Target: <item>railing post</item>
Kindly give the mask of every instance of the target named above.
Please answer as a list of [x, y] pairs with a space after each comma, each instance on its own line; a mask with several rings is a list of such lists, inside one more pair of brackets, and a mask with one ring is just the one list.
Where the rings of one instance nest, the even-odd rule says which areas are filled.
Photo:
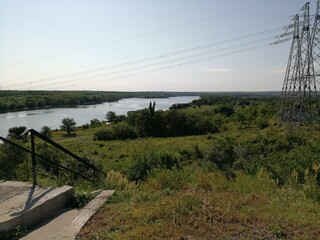
[[57, 165], [56, 170], [56, 178], [59, 179], [59, 167]]
[[29, 163], [28, 158], [26, 158], [25, 166], [26, 168], [26, 181], [29, 181], [29, 169], [28, 168], [29, 166], [27, 165], [29, 165], [28, 161]]
[[36, 174], [37, 176], [36, 169], [36, 163], [35, 150], [34, 135], [32, 131], [30, 131], [31, 135], [31, 143], [32, 159], [32, 164], [33, 180], [33, 185], [36, 185], [37, 183], [37, 178]]

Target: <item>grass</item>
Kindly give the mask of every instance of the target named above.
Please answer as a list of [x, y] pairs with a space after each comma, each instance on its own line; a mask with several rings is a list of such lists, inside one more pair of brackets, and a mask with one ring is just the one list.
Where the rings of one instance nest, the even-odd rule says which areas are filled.
[[[277, 126], [275, 117], [271, 116], [268, 120], [269, 126], [260, 129], [254, 119], [248, 123], [238, 123], [235, 117], [224, 118], [220, 132], [199, 136], [160, 138], [140, 138], [132, 140], [93, 141], [94, 133], [109, 126], [76, 130], [76, 137], [65, 137], [62, 131], [53, 131], [53, 140], [80, 156], [89, 156], [100, 160], [106, 173], [105, 187], [117, 190], [115, 194], [86, 225], [79, 234], [78, 239], [225, 239], [317, 239], [320, 233], [320, 196], [317, 164], [320, 160], [319, 142], [320, 136], [318, 129], [311, 127], [303, 127], [299, 133]], [[139, 159], [150, 158], [153, 152], [167, 152], [182, 159], [179, 165], [168, 168], [157, 165], [149, 169], [146, 180], [134, 182], [129, 181], [130, 172]], [[227, 138], [231, 140], [237, 159], [231, 166], [217, 165], [206, 158], [208, 151], [217, 145], [221, 148], [214, 151], [212, 156], [219, 157], [223, 152], [223, 145], [216, 144]], [[215, 107], [208, 106], [199, 108], [183, 109], [191, 114], [202, 114], [218, 118], [222, 117], [214, 113]], [[237, 177], [228, 180], [225, 175], [229, 166]]]
[[[186, 122], [196, 116], [199, 121], [205, 118], [204, 124], [212, 123], [216, 126], [210, 134], [198, 136], [155, 138], [140, 138], [128, 140], [93, 141], [95, 132], [111, 127], [106, 125], [98, 127], [78, 128], [74, 136], [67, 136], [63, 131], [52, 131], [52, 139], [81, 157], [87, 157], [99, 160], [102, 170], [107, 174], [101, 185], [108, 189], [113, 189], [117, 191], [79, 233], [78, 239], [236, 239], [317, 239], [320, 233], [320, 193], [319, 189], [320, 179], [320, 137], [319, 128], [314, 126], [304, 126], [299, 129], [287, 129], [277, 125], [274, 103], [258, 99], [252, 99], [250, 105], [242, 105], [234, 102], [234, 114], [230, 115], [219, 105], [195, 107], [178, 110], [185, 112]], [[96, 187], [80, 181], [77, 184], [77, 205], [84, 205], [90, 198], [90, 190]], [[51, 184], [50, 180], [43, 180], [42, 185]], [[41, 150], [41, 143], [36, 146]]]
[[107, 141], [94, 141], [93, 136], [94, 132], [98, 131], [101, 127], [97, 128], [84, 130], [81, 129], [77, 131], [77, 137], [67, 139], [62, 137], [63, 133], [59, 131], [53, 133], [53, 140], [80, 156], [90, 156], [99, 159], [103, 165], [106, 171], [114, 170], [117, 171], [126, 172], [131, 165], [133, 155], [145, 152], [151, 149], [155, 149], [159, 151], [180, 152], [184, 153], [192, 152], [196, 146], [202, 151], [203, 151], [209, 146], [213, 139], [208, 139], [207, 135], [199, 136], [195, 136], [164, 138], [141, 138], [133, 140], [127, 140], [123, 141], [119, 140]]
[[320, 221], [320, 207], [317, 202], [305, 197], [303, 190], [295, 191], [287, 187], [279, 188], [275, 182], [266, 176], [253, 177], [239, 173], [235, 181], [227, 181], [223, 174], [216, 172], [204, 172], [201, 167], [194, 165], [177, 172], [173, 171], [159, 170], [151, 175], [148, 181], [130, 188], [119, 191], [109, 201], [90, 221], [77, 237], [81, 239], [316, 239], [320, 231], [319, 225]]

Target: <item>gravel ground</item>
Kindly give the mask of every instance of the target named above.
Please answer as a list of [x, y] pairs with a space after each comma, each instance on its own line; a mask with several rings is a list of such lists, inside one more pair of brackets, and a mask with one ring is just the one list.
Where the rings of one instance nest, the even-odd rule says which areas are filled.
[[28, 189], [30, 188], [26, 187], [20, 187], [4, 186], [0, 186], [0, 203], [1, 203], [9, 199], [14, 196], [19, 194]]

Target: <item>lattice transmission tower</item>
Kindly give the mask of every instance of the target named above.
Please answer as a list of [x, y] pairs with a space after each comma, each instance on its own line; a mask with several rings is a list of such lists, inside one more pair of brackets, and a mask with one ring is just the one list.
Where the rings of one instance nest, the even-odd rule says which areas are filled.
[[313, 23], [311, 23], [312, 18], [310, 16], [310, 2], [306, 3], [301, 10], [302, 14], [295, 15], [293, 24], [288, 27], [293, 29], [293, 37], [284, 81], [282, 91], [282, 107], [280, 112], [282, 124], [297, 125], [305, 123], [320, 123], [319, 99], [320, 77], [320, 0], [318, 0], [316, 12]]

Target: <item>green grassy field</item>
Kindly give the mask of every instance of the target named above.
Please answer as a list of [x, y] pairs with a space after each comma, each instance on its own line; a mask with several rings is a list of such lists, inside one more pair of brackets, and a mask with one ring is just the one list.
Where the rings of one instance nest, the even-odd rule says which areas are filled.
[[[54, 138], [66, 147], [85, 155], [93, 155], [102, 160], [105, 171], [109, 173], [106, 182], [106, 187], [118, 189], [115, 196], [102, 208], [79, 234], [79, 239], [247, 239], [316, 239], [320, 231], [320, 216], [319, 193], [317, 177], [317, 167], [312, 163], [319, 163], [319, 155], [316, 150], [311, 152], [316, 146], [320, 136], [314, 128], [302, 128], [298, 134], [276, 126], [260, 129], [254, 124], [244, 127], [234, 122], [227, 122], [220, 133], [195, 136], [160, 138], [140, 138], [131, 140], [93, 141], [92, 136], [99, 129], [81, 130], [77, 131], [77, 137], [71, 140], [60, 137], [61, 133], [56, 133]], [[146, 152], [168, 152], [179, 155], [181, 163], [178, 168], [166, 169], [157, 167], [148, 172], [147, 180], [135, 182], [127, 180], [138, 156], [147, 154]], [[236, 178], [229, 180], [226, 176], [225, 171], [206, 159], [208, 152], [215, 143], [225, 138], [232, 138], [239, 158], [232, 165]], [[210, 106], [200, 110], [210, 113]], [[199, 111], [199, 109], [184, 110], [183, 111]], [[271, 126], [276, 122], [270, 118]], [[255, 152], [250, 154], [242, 153], [246, 151]]]
[[[80, 233], [79, 239], [230, 239], [316, 239], [320, 231], [320, 206], [317, 198], [319, 192], [314, 175], [305, 176], [306, 180], [302, 185], [295, 178], [294, 172], [290, 172], [285, 184], [279, 186], [277, 180], [272, 178], [267, 170], [261, 168], [255, 175], [248, 175], [239, 170], [234, 180], [227, 180], [226, 175], [214, 165], [196, 158], [195, 150], [197, 145], [201, 152], [205, 152], [214, 142], [227, 135], [237, 138], [239, 142], [250, 142], [258, 135], [280, 130], [272, 128], [256, 133], [256, 129], [248, 129], [231, 133], [227, 132], [213, 135], [180, 137], [160, 139], [151, 138], [122, 141], [99, 142], [93, 141], [88, 132], [78, 132], [78, 137], [71, 143], [61, 138], [61, 143], [70, 148], [78, 149], [82, 153], [89, 154], [96, 150], [97, 156], [102, 158], [105, 169], [109, 173], [106, 182], [106, 186], [117, 189], [115, 196], [101, 209]], [[134, 162], [133, 155], [156, 149], [158, 151], [168, 151], [183, 155], [181, 167], [177, 169], [153, 169], [149, 174], [147, 180], [137, 183], [128, 181], [126, 174]], [[79, 148], [85, 140], [84, 150]], [[320, 136], [315, 135], [315, 140]]]
[[[320, 134], [318, 126], [303, 126], [291, 129], [279, 126], [277, 118], [278, 100], [273, 98], [223, 99], [215, 98], [205, 104], [197, 104], [191, 106], [150, 115], [147, 110], [140, 111], [119, 123], [80, 127], [76, 131], [74, 135], [68, 136], [63, 131], [52, 131], [52, 139], [80, 156], [93, 158], [100, 162], [103, 170], [107, 175], [103, 182], [103, 186], [108, 189], [115, 189], [116, 193], [79, 233], [78, 239], [318, 239], [320, 232], [320, 178], [318, 174], [320, 167]], [[97, 132], [112, 133], [112, 139], [103, 141], [94, 140]], [[167, 136], [155, 137], [159, 132], [153, 130], [156, 126], [166, 131]], [[191, 128], [194, 134], [179, 128], [180, 126]], [[127, 130], [136, 131], [134, 135], [122, 134]], [[122, 133], [117, 126], [121, 126]]]

